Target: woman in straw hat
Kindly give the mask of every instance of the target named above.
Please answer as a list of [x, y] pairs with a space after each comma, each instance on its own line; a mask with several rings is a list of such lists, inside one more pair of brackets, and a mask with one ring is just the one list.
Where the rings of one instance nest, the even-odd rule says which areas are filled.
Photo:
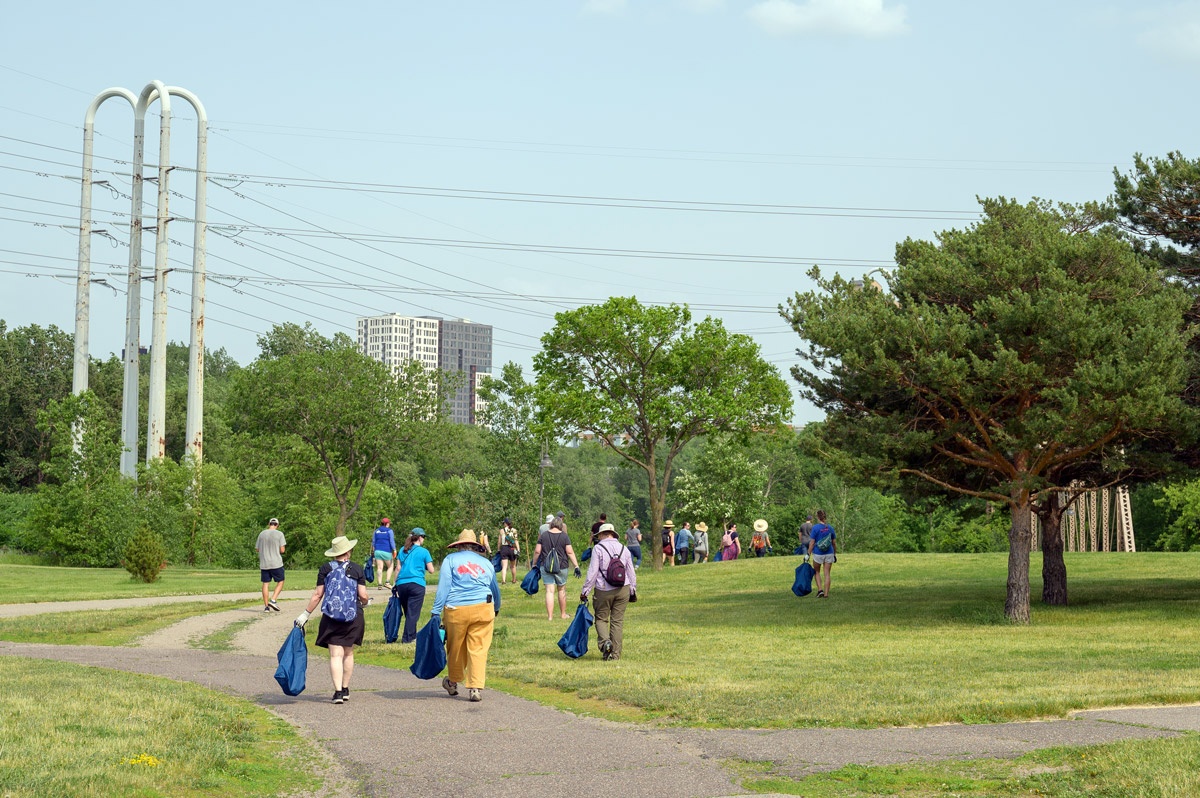
[[707, 561], [709, 551], [709, 544], [708, 527], [706, 523], [702, 521], [695, 524], [694, 545], [694, 550], [695, 562], [700, 563]]
[[324, 556], [333, 558], [319, 568], [316, 586], [305, 608], [294, 623], [303, 627], [319, 603], [323, 607], [316, 644], [329, 650], [331, 679], [335, 690], [331, 703], [341, 704], [348, 700], [348, 687], [354, 668], [353, 647], [362, 644], [365, 626], [362, 608], [368, 603], [365, 575], [360, 564], [350, 561], [352, 551], [358, 541], [339, 536], [334, 538]]
[[450, 553], [442, 561], [432, 615], [440, 617], [441, 626], [445, 629], [448, 676], [442, 680], [442, 686], [450, 696], [457, 696], [460, 682], [466, 685], [469, 701], [480, 701], [485, 681], [487, 660], [493, 634], [494, 620], [500, 610], [500, 592], [493, 565], [484, 555], [484, 549], [473, 530], [464, 529], [448, 547]]
[[[617, 660], [621, 657], [623, 636], [623, 620], [627, 604], [636, 601], [636, 576], [633, 560], [629, 550], [620, 543], [613, 524], [605, 522], [598, 529], [598, 541], [590, 558], [588, 574], [580, 595], [580, 603], [586, 603], [590, 591], [595, 590], [593, 603], [599, 648], [604, 660]], [[614, 575], [609, 565], [615, 560], [622, 564], [622, 573]], [[610, 577], [617, 579], [617, 583], [610, 581]]]

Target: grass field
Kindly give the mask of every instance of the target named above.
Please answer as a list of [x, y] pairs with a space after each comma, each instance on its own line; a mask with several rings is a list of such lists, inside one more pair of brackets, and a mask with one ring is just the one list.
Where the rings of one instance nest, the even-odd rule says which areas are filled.
[[[0, 604], [129, 598], [151, 596], [198, 595], [244, 593], [251, 598], [261, 591], [258, 571], [198, 569], [171, 566], [162, 571], [159, 579], [153, 583], [136, 582], [125, 569], [91, 569], [0, 563]], [[285, 589], [311, 590], [316, 580], [316, 570], [297, 570], [286, 572]]]
[[[1200, 702], [1200, 636], [1200, 554], [1068, 554], [1071, 607], [1050, 609], [1039, 604], [1040, 580], [1033, 578], [1035, 601], [1029, 626], [1010, 625], [1004, 617], [1005, 555], [844, 555], [835, 567], [832, 597], [798, 599], [789, 591], [797, 558], [783, 557], [673, 568], [657, 575], [642, 568], [638, 602], [626, 614], [625, 653], [620, 662], [603, 663], [594, 650], [576, 662], [564, 657], [555, 644], [568, 622], [545, 620], [543, 594], [530, 597], [507, 586], [489, 664], [489, 680], [501, 689], [563, 707], [617, 719], [692, 726], [767, 727], [918, 725], [946, 722], [976, 723], [1061, 716], [1074, 709], [1118, 705]], [[357, 660], [403, 668], [412, 662], [412, 646], [383, 646], [378, 603], [369, 615], [368, 640]], [[574, 610], [582, 580], [569, 580], [569, 612]]]
[[63, 663], [5, 657], [0, 677], [4, 722], [0, 724], [0, 795], [39, 798], [46, 796], [269, 796], [319, 790], [318, 754], [286, 722], [245, 701], [189, 684], [135, 674], [120, 674], [120, 686], [115, 689], [112, 671]]

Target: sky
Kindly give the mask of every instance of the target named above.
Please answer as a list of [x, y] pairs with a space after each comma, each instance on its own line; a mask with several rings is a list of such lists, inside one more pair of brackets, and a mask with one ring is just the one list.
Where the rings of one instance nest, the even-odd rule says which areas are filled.
[[[558, 0], [551, 2], [232, 3], [202, 4], [63, 3], [13, 3], [0, 30], [0, 316], [10, 328], [31, 324], [74, 330], [83, 118], [91, 99], [110, 86], [138, 92], [154, 79], [197, 94], [209, 116], [207, 344], [246, 364], [258, 354], [257, 338], [278, 322], [312, 322], [324, 335], [354, 334], [356, 317], [384, 313], [468, 318], [495, 327], [494, 371], [510, 360], [527, 370], [556, 313], [621, 295], [652, 303], [679, 303], [753, 337], [788, 382], [800, 340], [778, 313], [789, 297], [814, 288], [809, 270], [858, 278], [890, 266], [896, 242], [974, 223], [980, 196], [1082, 202], [1109, 196], [1115, 168], [1128, 172], [1134, 154], [1199, 156], [1200, 104], [1193, 101], [1200, 58], [1200, 2], [865, 0]], [[91, 354], [102, 358], [123, 348], [133, 114], [125, 101], [108, 100], [96, 116], [95, 206]], [[177, 98], [172, 102], [169, 338], [187, 341], [195, 188], [195, 113]], [[147, 163], [158, 163], [158, 104], [147, 119]], [[149, 344], [151, 289], [143, 283], [142, 346]], [[803, 424], [823, 414], [797, 397], [793, 421]], [[154, 237], [146, 234], [143, 264], [152, 267]], [[146, 212], [153, 214], [153, 185], [147, 183]]]

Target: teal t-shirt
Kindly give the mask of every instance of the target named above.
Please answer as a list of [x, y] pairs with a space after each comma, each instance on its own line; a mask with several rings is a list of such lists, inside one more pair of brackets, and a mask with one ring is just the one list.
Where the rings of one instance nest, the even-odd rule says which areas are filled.
[[432, 562], [432, 558], [429, 552], [422, 546], [415, 544], [409, 552], [399, 551], [397, 559], [400, 565], [400, 569], [395, 584], [426, 584], [426, 566]]

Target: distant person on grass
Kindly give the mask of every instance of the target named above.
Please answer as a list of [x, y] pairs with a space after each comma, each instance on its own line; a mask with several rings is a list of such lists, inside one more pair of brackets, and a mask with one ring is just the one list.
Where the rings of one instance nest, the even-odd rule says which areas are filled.
[[305, 609], [294, 621], [297, 626], [304, 626], [317, 606], [321, 606], [322, 615], [315, 644], [328, 649], [330, 672], [335, 690], [331, 703], [340, 704], [348, 701], [349, 685], [354, 666], [353, 649], [363, 641], [365, 627], [364, 608], [368, 602], [365, 576], [361, 564], [351, 561], [351, 553], [357, 542], [340, 535], [332, 540], [330, 549], [324, 555], [332, 559], [321, 566], [317, 575], [317, 583]]
[[701, 563], [707, 560], [709, 552], [709, 544], [708, 527], [706, 523], [702, 521], [696, 524], [694, 538], [694, 555], [696, 563]]
[[643, 537], [639, 527], [640, 523], [638, 519], [634, 519], [630, 522], [630, 526], [626, 532], [626, 545], [629, 550], [634, 561], [634, 567], [639, 568], [642, 562], [642, 543]]
[[755, 521], [753, 525], [754, 532], [752, 538], [752, 547], [756, 557], [763, 557], [771, 551], [771, 543], [768, 531], [768, 522], [764, 519], [759, 518]]
[[405, 643], [416, 642], [417, 625], [426, 592], [426, 573], [434, 573], [431, 555], [424, 547], [425, 535], [423, 528], [415, 527], [407, 538], [404, 547], [398, 556], [399, 570], [392, 592], [400, 601], [404, 620], [404, 630], [400, 642]]
[[826, 513], [822, 510], [817, 510], [817, 523], [812, 528], [808, 551], [812, 558], [816, 570], [814, 580], [818, 598], [824, 598], [829, 596], [831, 587], [831, 565], [836, 562], [836, 534], [833, 528], [826, 523]]
[[742, 547], [738, 535], [736, 523], [729, 523], [728, 527], [722, 538], [721, 561], [727, 561], [736, 560], [742, 551]]
[[520, 551], [519, 538], [510, 518], [504, 518], [498, 537], [499, 550], [501, 565], [501, 584], [507, 583], [510, 569], [512, 574], [512, 580], [514, 584], [519, 583], [517, 572], [517, 562]]
[[397, 564], [396, 563], [397, 547], [393, 530], [390, 526], [390, 520], [385, 517], [373, 535], [373, 547], [375, 563], [375, 570], [379, 575], [378, 589], [389, 589], [395, 581]]
[[812, 515], [808, 515], [805, 522], [799, 527], [799, 547], [807, 552], [811, 536], [811, 532], [814, 525]]
[[[623, 636], [623, 620], [627, 604], [636, 601], [636, 577], [631, 554], [619, 541], [613, 525], [605, 522], [598, 530], [599, 537], [590, 560], [587, 578], [581, 592], [580, 601], [586, 603], [590, 591], [594, 589], [593, 607], [599, 647], [604, 660], [617, 660], [621, 657]], [[609, 566], [614, 560], [621, 563], [620, 583], [614, 583], [609, 580], [610, 576], [617, 576]]]
[[662, 556], [662, 564], [665, 568], [668, 564], [674, 566], [674, 525], [672, 520], [665, 520], [663, 524], [661, 532]]
[[[279, 522], [277, 518], [271, 518], [266, 529], [260, 532], [256, 542], [256, 549], [259, 559], [262, 596], [264, 605], [264, 613], [280, 612], [277, 600], [283, 588], [285, 577], [285, 571], [282, 556], [285, 551], [285, 537], [278, 528]], [[275, 584], [273, 595], [269, 591], [269, 584], [273, 580]]]
[[680, 529], [675, 535], [674, 543], [675, 553], [675, 557], [680, 565], [687, 565], [690, 561], [690, 554], [693, 541], [693, 535], [690, 529], [690, 523], [685, 521]]
[[554, 621], [554, 603], [556, 591], [562, 620], [569, 618], [566, 607], [567, 599], [565, 587], [568, 569], [568, 563], [574, 567], [575, 577], [581, 576], [581, 571], [568, 535], [565, 531], [563, 518], [555, 517], [551, 522], [548, 530], [540, 536], [534, 552], [534, 559], [539, 565], [543, 581], [546, 587], [546, 607], [549, 620]]
[[442, 560], [437, 591], [431, 615], [439, 616], [446, 633], [445, 639], [448, 675], [442, 681], [442, 686], [450, 696], [457, 696], [460, 683], [465, 684], [470, 702], [481, 701], [486, 677], [487, 660], [493, 636], [495, 617], [499, 614], [501, 597], [494, 568], [472, 530], [464, 529], [455, 541], [446, 547], [452, 552]]
[[594, 547], [597, 544], [599, 536], [598, 534], [600, 527], [607, 523], [607, 517], [606, 513], [601, 513], [597, 521], [592, 525], [591, 529], [590, 546]]

